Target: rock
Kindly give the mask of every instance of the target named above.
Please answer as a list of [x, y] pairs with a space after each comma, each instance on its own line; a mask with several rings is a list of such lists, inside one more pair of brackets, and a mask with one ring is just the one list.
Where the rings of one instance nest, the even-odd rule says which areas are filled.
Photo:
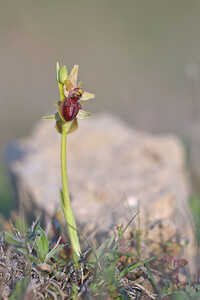
[[[141, 224], [144, 231], [148, 228], [148, 233], [152, 240], [152, 246], [154, 244], [178, 241], [180, 244], [185, 238], [190, 240], [188, 248], [191, 257], [194, 257], [193, 245], [194, 239], [187, 202], [189, 190], [184, 164], [184, 154], [182, 145], [176, 137], [171, 135], [155, 135], [135, 130], [120, 120], [110, 115], [93, 116], [87, 120], [79, 122], [79, 128], [75, 133], [68, 135], [67, 148], [67, 157], [69, 182], [72, 204], [78, 225], [87, 235], [95, 230], [99, 239], [103, 238], [118, 224], [124, 223], [125, 226], [137, 211], [139, 202]], [[27, 211], [37, 214], [39, 210], [49, 215], [53, 215], [56, 209], [60, 209], [59, 190], [61, 185], [60, 170], [60, 141], [61, 137], [54, 129], [54, 123], [42, 121], [37, 125], [28, 139], [15, 142], [7, 148], [7, 161], [16, 185], [19, 196]]]

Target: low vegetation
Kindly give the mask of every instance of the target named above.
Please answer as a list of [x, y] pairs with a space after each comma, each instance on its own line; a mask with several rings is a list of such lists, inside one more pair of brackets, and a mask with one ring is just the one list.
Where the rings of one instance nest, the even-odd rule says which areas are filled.
[[[78, 126], [77, 118], [85, 118], [90, 115], [82, 110], [82, 106], [85, 101], [94, 98], [94, 95], [86, 92], [81, 88], [81, 83], [77, 84], [78, 66], [74, 66], [69, 75], [66, 67], [57, 65], [57, 81], [59, 92], [59, 100], [55, 103], [58, 108], [58, 112], [43, 119], [55, 120], [56, 128], [61, 135], [61, 162], [62, 188], [60, 192], [61, 205], [63, 212], [65, 224], [55, 215], [51, 223], [51, 230], [47, 235], [40, 225], [38, 220], [34, 222], [30, 228], [20, 232], [18, 224], [22, 221], [15, 216], [13, 224], [2, 219], [2, 233], [0, 237], [0, 299], [4, 300], [33, 299], [106, 299], [128, 299], [200, 299], [200, 286], [198, 276], [191, 278], [188, 273], [187, 266], [187, 261], [183, 258], [178, 257], [181, 246], [171, 245], [170, 250], [164, 253], [160, 252], [153, 253], [148, 257], [144, 257], [143, 248], [148, 247], [148, 241], [142, 241], [142, 233], [139, 220], [138, 225], [129, 226], [140, 216], [138, 212], [125, 228], [122, 224], [118, 224], [114, 234], [95, 250], [93, 245], [78, 231], [70, 202], [66, 164], [66, 139], [68, 134], [76, 130]], [[80, 237], [87, 242], [87, 248], [83, 252]], [[199, 227], [199, 211], [196, 208], [196, 223]], [[192, 198], [191, 204], [193, 208], [199, 202]], [[63, 226], [67, 227], [67, 234], [62, 230]], [[24, 228], [28, 228], [27, 224]], [[9, 226], [11, 230], [7, 230]]]

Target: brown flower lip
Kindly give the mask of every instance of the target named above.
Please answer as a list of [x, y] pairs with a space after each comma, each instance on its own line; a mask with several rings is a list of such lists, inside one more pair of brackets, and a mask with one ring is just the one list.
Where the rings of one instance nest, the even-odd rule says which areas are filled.
[[59, 108], [60, 115], [62, 119], [66, 122], [72, 121], [77, 115], [79, 111], [82, 107], [78, 100], [82, 97], [82, 92], [79, 91], [80, 89], [76, 91], [75, 90], [77, 89], [75, 89], [71, 91], [70, 95], [63, 100]]

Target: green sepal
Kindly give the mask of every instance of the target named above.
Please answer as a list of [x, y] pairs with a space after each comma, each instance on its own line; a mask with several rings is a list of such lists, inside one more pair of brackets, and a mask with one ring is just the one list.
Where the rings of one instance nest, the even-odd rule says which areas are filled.
[[59, 64], [57, 61], [56, 68], [56, 77], [57, 83], [59, 86], [59, 71], [60, 69]]
[[60, 120], [60, 117], [58, 111], [57, 113], [56, 113], [52, 115], [42, 117], [42, 120], [57, 120], [55, 121]]
[[59, 116], [62, 121], [66, 122], [63, 117], [62, 112], [61, 106], [59, 106], [58, 111]]
[[58, 133], [62, 134], [62, 120], [60, 119], [56, 121], [55, 128], [58, 132]]
[[[78, 129], [78, 122], [76, 117], [75, 119], [69, 122], [65, 122], [64, 124], [65, 124], [64, 126], [68, 125], [66, 126], [68, 127], [70, 125], [69, 129], [67, 129], [67, 134], [72, 133]], [[62, 127], [63, 121], [60, 119], [56, 121], [55, 129], [61, 134], [62, 134]]]
[[74, 65], [74, 66], [71, 71], [69, 76], [69, 80], [71, 81], [75, 88], [77, 85], [77, 81], [78, 75], [79, 65]]
[[42, 117], [42, 120], [55, 120], [55, 114], [51, 115], [50, 115]]
[[91, 113], [81, 110], [80, 109], [77, 115], [77, 118], [80, 119], [84, 119], [88, 118], [91, 114]]
[[71, 133], [75, 132], [78, 128], [78, 122], [76, 117], [73, 121], [72, 119], [70, 130], [69, 128], [68, 134]]
[[96, 98], [95, 97], [95, 94], [90, 93], [86, 92], [84, 92], [80, 100], [80, 103], [82, 101], [86, 101], [92, 99]]
[[59, 70], [59, 83], [64, 84], [65, 81], [68, 77], [68, 71], [66, 67], [67, 66], [61, 66]]
[[57, 83], [59, 91], [60, 99], [61, 103], [63, 101], [65, 97], [63, 88], [63, 84], [61, 83], [60, 82], [59, 77], [60, 67], [58, 62], [57, 61], [56, 68], [56, 75]]

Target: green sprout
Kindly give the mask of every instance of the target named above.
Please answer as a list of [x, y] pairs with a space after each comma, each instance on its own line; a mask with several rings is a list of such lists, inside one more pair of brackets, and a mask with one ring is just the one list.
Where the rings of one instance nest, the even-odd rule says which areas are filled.
[[42, 229], [38, 224], [38, 222], [34, 224], [34, 225], [32, 229], [27, 231], [25, 235], [21, 235], [19, 231], [17, 231], [14, 227], [14, 232], [9, 231], [5, 231], [3, 235], [6, 242], [14, 247], [20, 252], [24, 254], [29, 257], [30, 261], [38, 265], [41, 264], [45, 264], [66, 245], [60, 244], [61, 238], [60, 236], [56, 243], [51, 250], [50, 250], [48, 239], [45, 232]]
[[82, 110], [82, 106], [84, 102], [95, 97], [95, 95], [84, 91], [82, 88], [82, 83], [77, 84], [78, 71], [79, 67], [78, 65], [74, 65], [69, 75], [66, 66], [60, 66], [57, 62], [56, 71], [57, 77], [57, 81], [59, 92], [60, 99], [55, 104], [58, 108], [58, 112], [53, 115], [42, 118], [45, 120], [56, 120], [56, 128], [59, 133], [61, 133], [61, 169], [62, 185], [62, 189], [60, 189], [60, 195], [62, 208], [68, 228], [69, 236], [72, 248], [74, 262], [78, 262], [81, 254], [80, 242], [78, 237], [76, 224], [74, 216], [71, 205], [69, 191], [67, 174], [66, 159], [66, 140], [69, 133], [73, 132], [77, 129], [78, 125], [77, 118], [83, 119], [87, 118], [90, 114]]

